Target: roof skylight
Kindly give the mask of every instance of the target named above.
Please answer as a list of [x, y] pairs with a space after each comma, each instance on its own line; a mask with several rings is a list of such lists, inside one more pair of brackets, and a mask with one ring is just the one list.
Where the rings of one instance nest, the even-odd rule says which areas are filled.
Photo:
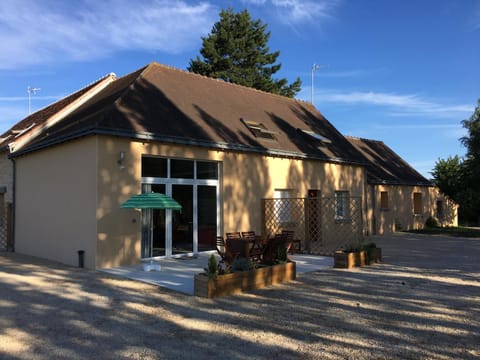
[[301, 129], [302, 132], [308, 135], [317, 140], [327, 143], [331, 143], [331, 140], [313, 131], [309, 130]]
[[261, 123], [251, 121], [241, 118], [242, 123], [250, 130], [255, 137], [270, 140], [276, 140], [275, 134], [276, 135], [277, 133], [269, 130]]

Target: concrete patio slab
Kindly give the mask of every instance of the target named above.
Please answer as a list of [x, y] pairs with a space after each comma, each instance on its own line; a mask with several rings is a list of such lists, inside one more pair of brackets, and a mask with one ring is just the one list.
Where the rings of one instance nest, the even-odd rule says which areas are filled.
[[[144, 271], [143, 263], [134, 266], [110, 268], [99, 270], [110, 274], [163, 287], [189, 295], [193, 295], [194, 291], [194, 275], [203, 272], [207, 265], [209, 256], [216, 251], [198, 253], [198, 257], [171, 258], [155, 261], [155, 265], [160, 265], [160, 270]], [[316, 271], [333, 267], [333, 257], [328, 257], [304, 254], [295, 254], [290, 256], [292, 260], [296, 262], [296, 268], [297, 274]]]

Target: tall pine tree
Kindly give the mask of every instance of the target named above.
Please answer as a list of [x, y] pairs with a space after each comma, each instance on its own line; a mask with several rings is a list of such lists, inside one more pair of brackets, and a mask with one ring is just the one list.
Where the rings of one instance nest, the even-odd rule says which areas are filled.
[[206, 37], [202, 37], [203, 46], [200, 52], [203, 59], [198, 56], [195, 60], [191, 59], [188, 70], [192, 72], [276, 94], [293, 97], [301, 90], [301, 82], [299, 78], [289, 85], [287, 79], [273, 79], [272, 76], [281, 68], [281, 64], [275, 64], [280, 52], [278, 51], [271, 53], [267, 44], [271, 34], [266, 29], [267, 25], [258, 20], [252, 20], [247, 10], [235, 14], [231, 8], [220, 12], [220, 20], [214, 24], [210, 34]]

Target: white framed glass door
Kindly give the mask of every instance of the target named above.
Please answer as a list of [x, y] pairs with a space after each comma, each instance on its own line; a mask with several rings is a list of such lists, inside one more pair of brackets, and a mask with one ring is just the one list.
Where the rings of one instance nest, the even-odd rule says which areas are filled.
[[179, 202], [183, 206], [181, 211], [147, 209], [142, 211], [142, 248], [141, 253], [143, 259], [155, 257], [174, 257], [195, 254], [200, 251], [215, 250], [215, 236], [221, 233], [221, 220], [219, 179], [220, 167], [219, 163], [179, 159], [181, 160], [149, 157], [142, 158], [142, 193], [151, 191], [164, 193]]

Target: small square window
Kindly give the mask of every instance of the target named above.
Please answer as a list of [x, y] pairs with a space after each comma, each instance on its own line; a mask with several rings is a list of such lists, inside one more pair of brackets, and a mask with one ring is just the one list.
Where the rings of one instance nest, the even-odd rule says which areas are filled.
[[388, 192], [384, 191], [383, 190], [380, 194], [380, 208], [383, 210], [385, 210], [389, 208], [389, 205]]
[[192, 160], [187, 160], [171, 159], [170, 163], [171, 165], [171, 178], [180, 178], [193, 179], [194, 177], [194, 161]]
[[423, 204], [422, 193], [418, 192], [415, 192], [413, 195], [414, 214], [417, 215], [419, 215], [423, 213]]
[[319, 134], [315, 132], [310, 130], [298, 129], [299, 130], [308, 135], [314, 139], [325, 143], [331, 143], [331, 140], [330, 140], [324, 136]]
[[275, 136], [276, 132], [268, 130], [264, 124], [256, 122], [246, 120], [242, 118], [241, 119], [242, 123], [247, 127], [256, 138], [258, 138], [270, 140], [276, 140]]
[[167, 170], [167, 158], [162, 158], [146, 156], [142, 156], [141, 165], [141, 173], [142, 177], [155, 177], [166, 178], [168, 177]]
[[340, 221], [347, 220], [349, 217], [349, 192], [347, 191], [336, 191], [335, 194], [335, 220], [342, 220]]
[[5, 216], [5, 205], [6, 207], [5, 201], [5, 197], [3, 192], [0, 192], [0, 226], [3, 225], [3, 219]]
[[274, 189], [274, 209], [276, 220], [281, 224], [287, 223], [291, 221], [291, 189]]
[[216, 162], [209, 162], [197, 161], [197, 179], [218, 179], [218, 163]]

